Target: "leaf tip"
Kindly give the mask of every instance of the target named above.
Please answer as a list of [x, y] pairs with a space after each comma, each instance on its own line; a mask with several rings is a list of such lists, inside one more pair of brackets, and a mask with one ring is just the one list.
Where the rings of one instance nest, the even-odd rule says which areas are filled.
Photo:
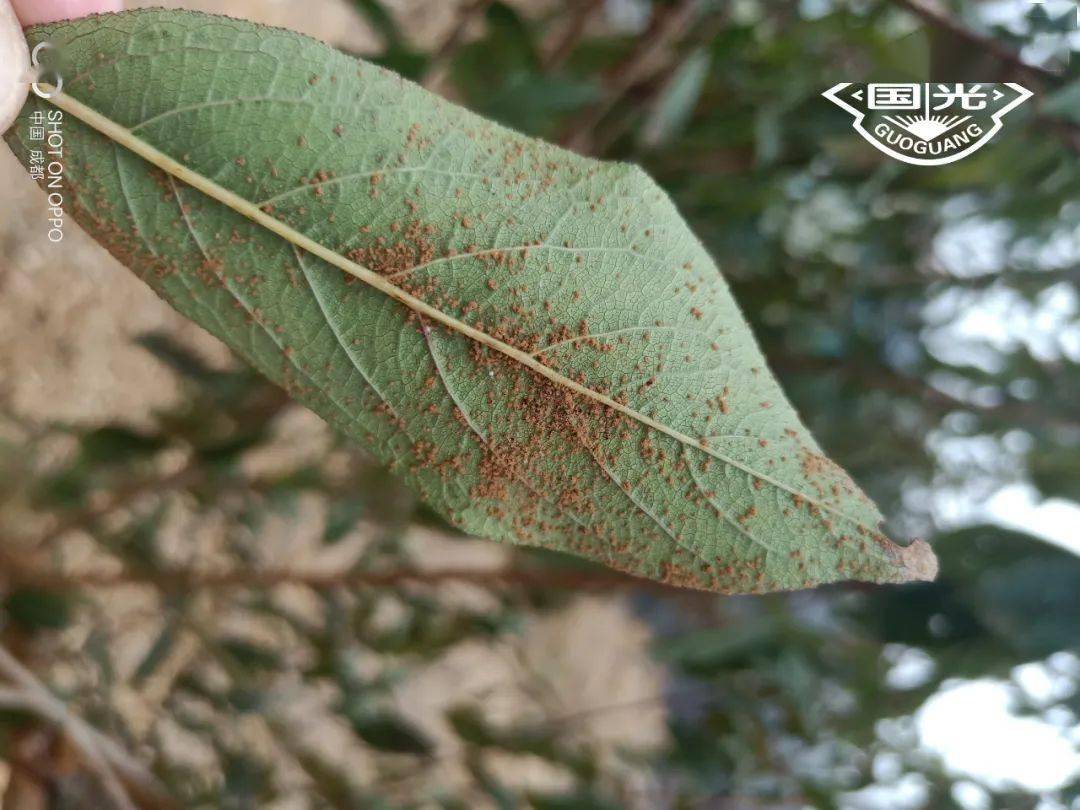
[[903, 571], [905, 582], [922, 581], [933, 581], [937, 576], [939, 567], [938, 560], [929, 544], [925, 540], [917, 539], [906, 546], [897, 546], [897, 552]]

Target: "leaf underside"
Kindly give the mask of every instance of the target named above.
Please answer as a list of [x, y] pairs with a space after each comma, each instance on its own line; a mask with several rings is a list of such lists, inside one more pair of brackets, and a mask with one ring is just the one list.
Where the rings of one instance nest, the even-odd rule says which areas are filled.
[[[895, 582], [932, 578], [937, 564], [925, 543], [897, 546], [880, 533], [881, 514], [847, 475], [824, 456], [782, 394], [715, 265], [659, 188], [637, 167], [597, 162], [515, 133], [448, 103], [393, 74], [294, 33], [192, 12], [143, 10], [30, 28], [28, 41], [60, 44], [65, 94], [124, 130], [124, 137], [108, 137], [69, 113], [65, 118], [66, 208], [82, 227], [177, 309], [203, 326], [332, 424], [371, 450], [452, 523], [477, 536], [580, 554], [626, 572], [678, 585], [727, 592], [755, 592], [806, 587], [843, 579]], [[33, 95], [5, 139], [26, 166], [39, 144], [28, 137], [31, 114], [54, 107]], [[142, 145], [181, 163], [187, 173], [164, 171], [132, 148]], [[323, 247], [331, 262], [298, 244], [306, 238]], [[222, 204], [229, 191], [243, 204]]]

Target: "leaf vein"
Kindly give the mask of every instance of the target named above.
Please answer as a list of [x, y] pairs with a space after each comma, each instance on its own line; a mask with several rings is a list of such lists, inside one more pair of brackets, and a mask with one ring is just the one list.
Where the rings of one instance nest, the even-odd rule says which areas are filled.
[[727, 465], [753, 475], [766, 483], [800, 497], [822, 510], [876, 533], [877, 529], [831, 505], [754, 469], [684, 433], [606, 395], [577, 382], [546, 365], [527, 353], [435, 307], [392, 283], [394, 277], [381, 275], [348, 259], [310, 237], [262, 211], [249, 200], [195, 172], [141, 139], [129, 129], [103, 115], [71, 96], [46, 86], [51, 94], [50, 102], [71, 114], [109, 138], [119, 143], [149, 162], [280, 237], [352, 275], [421, 315], [426, 316], [520, 363], [532, 371], [577, 394], [591, 399], [681, 443], [713, 457]]

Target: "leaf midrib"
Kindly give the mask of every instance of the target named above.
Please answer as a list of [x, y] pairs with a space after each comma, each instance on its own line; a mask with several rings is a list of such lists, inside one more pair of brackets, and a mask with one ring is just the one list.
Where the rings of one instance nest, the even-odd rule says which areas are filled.
[[820, 509], [877, 535], [879, 530], [835, 507], [753, 468], [676, 429], [662, 423], [600, 392], [583, 385], [545, 365], [532, 355], [500, 340], [440, 310], [392, 283], [386, 278], [330, 249], [299, 231], [259, 209], [257, 205], [189, 168], [145, 141], [128, 128], [107, 117], [75, 98], [43, 82], [39, 87], [50, 95], [49, 102], [75, 117], [85, 124], [163, 171], [270, 231], [281, 238], [358, 279], [421, 315], [425, 316], [498, 352], [555, 383], [599, 403], [673, 439], [685, 446], [702, 452], [729, 466], [749, 474], [778, 489], [800, 498]]

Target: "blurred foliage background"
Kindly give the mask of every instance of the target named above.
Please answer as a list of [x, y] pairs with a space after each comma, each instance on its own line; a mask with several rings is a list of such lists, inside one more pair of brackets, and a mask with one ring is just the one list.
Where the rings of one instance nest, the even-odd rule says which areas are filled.
[[[235, 362], [221, 346], [171, 313], [81, 234], [68, 233], [62, 251], [45, 242], [43, 200], [7, 154], [0, 267], [0, 763], [3, 808], [726, 808], [1080, 808], [1080, 367], [1080, 39], [1076, 2], [871, 0], [463, 0], [324, 0], [308, 3], [230, 0], [179, 4], [298, 28], [381, 63], [505, 124], [594, 155], [642, 163], [669, 192], [716, 257], [785, 388], [823, 445], [884, 508], [895, 536], [927, 536], [942, 559], [939, 581], [897, 588], [847, 587], [739, 599], [655, 587], [568, 559], [458, 537], [360, 451]], [[855, 135], [849, 116], [819, 95], [837, 81], [1018, 81], [1035, 92], [991, 145], [959, 163], [928, 169], [890, 161]]]

